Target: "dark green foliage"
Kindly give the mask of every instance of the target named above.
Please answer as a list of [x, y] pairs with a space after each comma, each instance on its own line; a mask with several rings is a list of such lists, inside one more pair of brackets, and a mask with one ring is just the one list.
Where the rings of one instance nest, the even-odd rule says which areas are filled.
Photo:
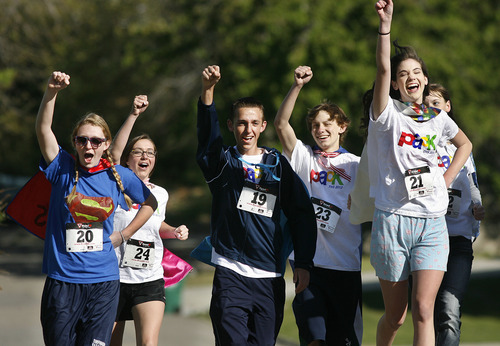
[[[134, 95], [148, 93], [152, 105], [137, 123], [134, 134], [148, 132], [158, 145], [159, 159], [154, 180], [167, 187], [200, 185], [204, 182], [193, 158], [196, 148], [195, 107], [200, 88], [200, 72], [207, 64], [220, 64], [223, 78], [217, 87], [215, 99], [220, 112], [220, 122], [224, 126], [230, 102], [238, 97], [252, 95], [264, 101], [269, 125], [261, 143], [280, 147], [272, 125], [275, 113], [292, 82], [292, 72], [299, 64], [313, 67], [314, 77], [301, 94], [291, 121], [299, 138], [309, 141], [304, 116], [308, 109], [325, 99], [339, 104], [353, 120], [345, 146], [357, 155], [361, 154], [362, 140], [357, 127], [362, 114], [361, 96], [372, 84], [375, 74], [375, 49], [378, 21], [373, 2], [363, 0], [329, 1], [325, 0], [253, 1], [248, 0], [166, 1], [142, 0], [79, 1], [75, 0], [17, 1], [0, 0], [0, 135], [3, 145], [0, 155], [0, 171], [4, 173], [30, 175], [36, 170], [39, 152], [34, 133], [34, 120], [47, 78], [53, 70], [63, 70], [71, 75], [71, 86], [59, 95], [53, 129], [63, 147], [69, 148], [68, 136], [77, 118], [89, 111], [95, 111], [106, 118], [115, 133], [129, 111]], [[495, 197], [500, 193], [500, 169], [495, 150], [499, 138], [496, 132], [500, 122], [500, 79], [498, 75], [498, 56], [500, 52], [500, 3], [496, 1], [397, 0], [391, 36], [401, 44], [414, 46], [427, 64], [433, 81], [442, 83], [451, 90], [458, 121], [472, 141], [488, 218], [485, 224], [493, 229], [500, 211]], [[226, 132], [227, 143], [232, 141], [232, 135]]]

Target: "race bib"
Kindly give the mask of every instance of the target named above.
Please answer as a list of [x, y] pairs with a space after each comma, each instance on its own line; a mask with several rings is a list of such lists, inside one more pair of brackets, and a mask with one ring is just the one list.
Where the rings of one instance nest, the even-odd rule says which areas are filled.
[[102, 222], [97, 222], [93, 223], [66, 223], [66, 250], [69, 252], [85, 252], [102, 251], [103, 247], [103, 226]]
[[461, 190], [460, 190], [449, 188], [448, 190], [449, 202], [448, 206], [447, 213], [446, 215], [452, 218], [457, 218], [459, 215], [461, 205], [462, 201], [461, 194]]
[[341, 213], [342, 209], [332, 204], [322, 200], [312, 197], [311, 200], [313, 204], [316, 216], [317, 225], [317, 229], [332, 233], [334, 232]]
[[129, 239], [126, 244], [125, 251], [121, 265], [136, 268], [150, 268], [153, 266], [155, 258], [155, 246], [154, 242], [149, 242], [133, 239]]
[[276, 191], [272, 191], [275, 189], [266, 188], [256, 184], [247, 181], [241, 192], [240, 197], [237, 204], [238, 209], [244, 210], [249, 212], [268, 217], [272, 217], [276, 201], [277, 195]]
[[418, 197], [422, 197], [427, 196], [432, 194], [434, 189], [432, 176], [430, 172], [430, 168], [427, 166], [413, 169], [408, 169], [405, 173], [405, 185], [407, 190], [408, 196], [410, 200]]

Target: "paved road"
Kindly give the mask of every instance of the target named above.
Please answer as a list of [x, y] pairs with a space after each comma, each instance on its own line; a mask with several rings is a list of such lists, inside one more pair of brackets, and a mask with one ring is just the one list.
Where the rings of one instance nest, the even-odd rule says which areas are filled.
[[[40, 300], [44, 281], [44, 276], [40, 274], [43, 245], [42, 241], [21, 230], [13, 231], [4, 227], [0, 227], [2, 238], [0, 245], [0, 346], [43, 345], [39, 315]], [[184, 287], [181, 296], [181, 312], [177, 314], [166, 314], [164, 319], [160, 337], [160, 345], [177, 345], [202, 346], [215, 344], [209, 319], [199, 317], [207, 313], [210, 299], [210, 286], [189, 286]], [[500, 276], [500, 260], [480, 260], [474, 262], [474, 275], [485, 275], [490, 272]], [[129, 322], [125, 331], [124, 346], [135, 346], [135, 334], [133, 328], [133, 323]], [[363, 275], [364, 289], [378, 289], [377, 281], [373, 273], [368, 273]], [[293, 295], [293, 285], [288, 284], [287, 295]], [[286, 346], [292, 346], [293, 344], [281, 340], [277, 345]], [[499, 346], [499, 343], [481, 346]]]
[[[11, 227], [0, 226], [0, 233], [1, 237], [0, 250], [0, 346], [28, 346], [44, 345], [39, 317], [40, 301], [45, 278], [41, 273], [41, 266], [43, 251], [43, 241], [16, 227]], [[207, 285], [199, 287], [184, 287], [181, 296], [182, 311], [177, 314], [166, 314], [162, 326], [160, 338], [160, 345], [185, 345], [194, 346], [215, 345], [211, 324], [207, 314], [212, 287]], [[126, 327], [123, 346], [135, 346], [135, 335], [133, 323], [129, 322]], [[200, 240], [191, 240], [192, 244], [183, 241], [184, 246], [191, 249], [198, 244]], [[175, 253], [184, 258], [188, 258], [189, 251], [181, 249]], [[209, 267], [202, 264], [195, 269], [200, 270]], [[281, 342], [277, 345], [285, 346], [290, 345], [285, 342]], [[199, 317], [206, 314], [207, 318]]]

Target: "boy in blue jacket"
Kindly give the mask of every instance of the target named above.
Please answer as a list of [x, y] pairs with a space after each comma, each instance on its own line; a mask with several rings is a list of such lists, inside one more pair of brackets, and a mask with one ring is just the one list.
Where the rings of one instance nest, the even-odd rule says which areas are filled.
[[202, 71], [202, 92], [198, 104], [198, 140], [197, 159], [212, 194], [211, 235], [212, 261], [216, 266], [214, 277], [210, 314], [217, 345], [274, 345], [282, 322], [285, 298], [285, 283], [283, 277], [285, 260], [292, 249], [287, 245], [287, 234], [280, 225], [284, 214], [288, 219], [289, 229], [295, 253], [295, 269], [293, 279], [296, 285], [296, 293], [303, 291], [308, 286], [316, 242], [316, 224], [314, 211], [306, 190], [300, 179], [293, 171], [286, 159], [275, 149], [258, 146], [258, 138], [268, 125], [264, 118], [263, 105], [258, 101], [249, 97], [236, 100], [232, 105], [231, 118], [227, 120], [228, 129], [235, 135], [236, 146], [228, 147], [223, 144], [213, 97], [215, 86], [221, 77], [219, 66], [211, 65]]

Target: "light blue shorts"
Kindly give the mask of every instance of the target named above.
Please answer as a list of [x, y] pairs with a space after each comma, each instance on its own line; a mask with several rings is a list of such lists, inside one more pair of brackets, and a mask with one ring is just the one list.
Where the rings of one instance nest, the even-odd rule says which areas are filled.
[[380, 279], [395, 282], [403, 281], [408, 279], [410, 272], [421, 270], [433, 270], [446, 271], [449, 248], [449, 243], [445, 217], [431, 218], [419, 218], [390, 213], [375, 209], [372, 227], [370, 261]]

